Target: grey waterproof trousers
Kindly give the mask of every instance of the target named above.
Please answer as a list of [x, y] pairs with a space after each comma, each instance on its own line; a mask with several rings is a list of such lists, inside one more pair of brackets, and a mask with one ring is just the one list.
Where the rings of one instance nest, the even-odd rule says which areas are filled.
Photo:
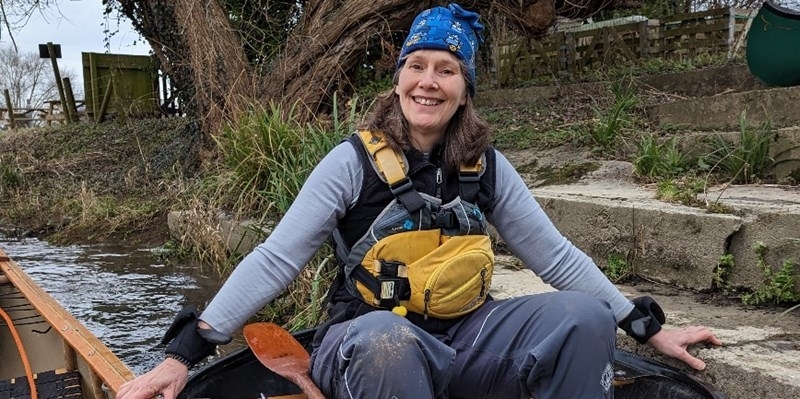
[[613, 313], [607, 303], [585, 294], [574, 292], [553, 292], [488, 302], [441, 335], [431, 335], [400, 316], [388, 311], [375, 311], [332, 326], [312, 358], [312, 377], [329, 399], [353, 398], [362, 399], [375, 398], [419, 399], [430, 398], [527, 398], [546, 399], [613, 398], [613, 361], [617, 327]]

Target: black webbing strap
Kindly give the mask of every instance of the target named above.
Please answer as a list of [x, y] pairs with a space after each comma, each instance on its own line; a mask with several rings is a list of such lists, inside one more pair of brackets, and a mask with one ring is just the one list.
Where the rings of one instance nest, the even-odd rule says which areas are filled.
[[480, 179], [482, 171], [483, 171], [484, 157], [482, 156], [475, 165], [462, 165], [459, 171], [459, 189], [461, 198], [469, 202], [473, 203], [477, 200], [477, 196], [480, 190]]
[[414, 189], [410, 179], [406, 178], [394, 186], [390, 185], [390, 189], [394, 196], [405, 208], [408, 212], [412, 215], [421, 209], [425, 207], [426, 203], [422, 196]]

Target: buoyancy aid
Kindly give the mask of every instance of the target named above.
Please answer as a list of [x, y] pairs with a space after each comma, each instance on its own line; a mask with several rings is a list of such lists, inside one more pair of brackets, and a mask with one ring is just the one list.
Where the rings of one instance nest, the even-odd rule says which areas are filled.
[[343, 267], [344, 285], [350, 294], [377, 308], [392, 309], [401, 314], [407, 311], [440, 319], [453, 319], [468, 313], [480, 306], [487, 299], [493, 271], [494, 258], [483, 211], [475, 204], [480, 190], [480, 179], [486, 168], [485, 155], [476, 165], [463, 165], [459, 171], [459, 195], [447, 203], [434, 196], [416, 191], [408, 175], [409, 164], [404, 154], [393, 151], [381, 134], [361, 130], [357, 135], [371, 167], [393, 195], [393, 199], [378, 213], [365, 233], [351, 245], [347, 245], [339, 231], [334, 233], [339, 261]]

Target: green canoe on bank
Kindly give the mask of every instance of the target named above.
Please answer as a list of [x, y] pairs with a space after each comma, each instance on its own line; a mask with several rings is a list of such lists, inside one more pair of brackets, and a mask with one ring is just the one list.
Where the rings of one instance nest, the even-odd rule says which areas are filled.
[[770, 1], [766, 1], [757, 13], [747, 34], [747, 63], [751, 73], [768, 85], [786, 87], [800, 84], [800, 12], [776, 5]]

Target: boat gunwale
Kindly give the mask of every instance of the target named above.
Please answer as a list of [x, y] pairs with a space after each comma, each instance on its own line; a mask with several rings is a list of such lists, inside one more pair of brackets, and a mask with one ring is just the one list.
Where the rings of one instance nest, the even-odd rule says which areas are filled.
[[15, 262], [0, 248], [0, 272], [8, 278], [9, 283], [13, 285], [59, 335], [64, 343], [68, 347], [91, 368], [91, 372], [104, 383], [107, 388], [115, 394], [121, 385], [135, 377], [134, 373], [98, 338], [25, 273], [19, 265]]

